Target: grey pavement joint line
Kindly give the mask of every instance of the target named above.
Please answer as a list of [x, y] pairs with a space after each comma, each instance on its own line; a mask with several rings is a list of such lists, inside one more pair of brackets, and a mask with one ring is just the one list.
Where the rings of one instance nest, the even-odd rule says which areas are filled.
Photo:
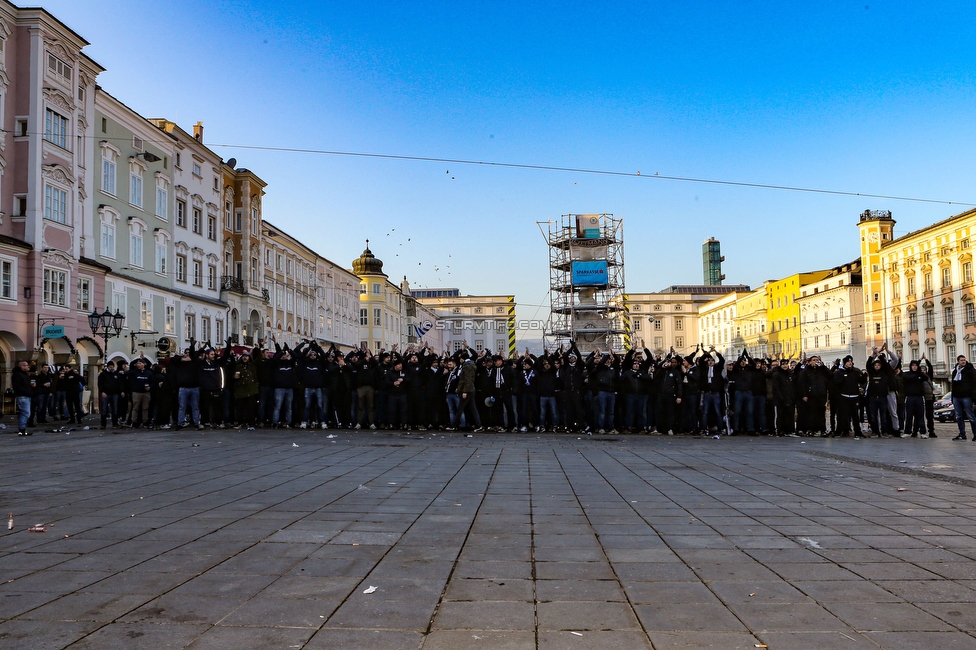
[[[457, 468], [449, 480], [445, 481], [443, 486], [436, 496], [430, 499], [428, 504], [415, 519], [411, 527], [423, 517], [423, 513], [436, 505], [438, 497], [444, 493], [450, 486], [453, 480], [464, 470], [467, 460], [470, 460], [472, 456], [474, 456], [478, 450], [478, 448], [473, 448], [466, 459], [458, 464]], [[348, 602], [350, 597], [356, 592], [357, 587], [350, 591], [341, 602], [333, 611], [325, 621], [319, 627], [316, 633], [317, 634], [327, 626], [329, 621], [338, 613], [342, 606]], [[437, 612], [437, 608], [436, 606], [426, 626], [424, 633], [425, 637], [430, 633], [431, 625], [433, 619]], [[374, 567], [378, 564], [391, 553], [396, 544], [394, 544], [375, 562]], [[447, 585], [451, 581], [449, 576], [438, 601], [438, 607], [443, 598], [447, 589]], [[451, 573], [452, 576], [454, 571], [460, 556], [460, 552], [454, 562]], [[425, 448], [419, 454], [429, 453], [431, 449], [425, 446]], [[306, 644], [312, 641], [316, 637], [313, 635], [306, 643]], [[367, 574], [364, 580], [368, 580], [370, 574]], [[469, 529], [468, 535], [470, 535], [470, 527]], [[484, 502], [484, 498], [482, 498], [482, 503]], [[406, 530], [409, 532], [410, 528]], [[487, 487], [485, 491], [487, 493]]]
[[[966, 634], [973, 636], [973, 632], [966, 630], [945, 617], [932, 613], [937, 618], [938, 618], [947, 624]], [[790, 584], [793, 582], [783, 575], [773, 567], [768, 566], [768, 564], [759, 560], [755, 560], [760, 564], [772, 572], [785, 581]], [[849, 458], [845, 456], [841, 456], [833, 454], [828, 454], [821, 452], [806, 452], [811, 453], [815, 456], [827, 457], [838, 460], [849, 460]], [[793, 586], [797, 589], [809, 597], [810, 597], [818, 604], [826, 610], [825, 603], [820, 601], [813, 595], [806, 592], [801, 587]], [[859, 464], [863, 464], [870, 467], [884, 469], [890, 469], [891, 465], [868, 463], [857, 463]], [[856, 569], [848, 568], [846, 569], [865, 579], [870, 579], [870, 576], [865, 576], [857, 573]], [[900, 599], [901, 598], [882, 585], [875, 585], [882, 589], [883, 589], [895, 597]], [[740, 621], [752, 632], [756, 634], [757, 638], [762, 638], [750, 628], [740, 617]], [[906, 562], [924, 570], [924, 567], [921, 567], [915, 563], [908, 560], [902, 560], [902, 562]], [[729, 543], [739, 550], [743, 551], [747, 550], [739, 547], [729, 539]], [[894, 529], [890, 529], [894, 533], [901, 535], [906, 534]], [[780, 534], [789, 539], [792, 536], [785, 534], [787, 533], [780, 532]], [[839, 535], [850, 536], [841, 531], [837, 531]], [[720, 535], [724, 538], [726, 536], [713, 529], [713, 531]], [[730, 506], [726, 506], [731, 510], [736, 510], [737, 512], [741, 512]], [[770, 526], [767, 524], [762, 524], [767, 526], [775, 530], [776, 526]], [[698, 575], [700, 574], [690, 566], [688, 567]], [[824, 556], [830, 561], [836, 565], [836, 563], [829, 559], [831, 558]], [[802, 516], [802, 513], [793, 513], [798, 516]], [[738, 618], [739, 618], [735, 613], [730, 610], [729, 611]], [[696, 469], [695, 471], [701, 472], [701, 469]], [[811, 549], [816, 553], [818, 549]], [[688, 485], [691, 487], [697, 487], [690, 484]], [[901, 470], [906, 470], [906, 468], [899, 468]], [[885, 552], [880, 549], [876, 549], [881, 552]], [[706, 583], [707, 588], [711, 589]], [[910, 473], [914, 474], [914, 472], [905, 472]], [[819, 553], [817, 554], [824, 555], [823, 553]], [[703, 584], [706, 581], [702, 580]], [[740, 469], [742, 466], [740, 463]], [[820, 489], [824, 489], [822, 486]], [[776, 505], [775, 503], [770, 505]], [[761, 480], [757, 479], [761, 482]]]
[[[616, 582], [623, 593], [629, 608], [649, 643], [653, 646], [649, 633], [642, 619], [638, 615], [631, 597], [627, 590], [623, 588], [623, 584], [613, 564], [601, 543], [600, 549], [604, 559], [608, 564]], [[595, 537], [599, 537], [586, 508], [580, 500], [579, 494], [573, 485], [565, 466], [558, 453], [552, 454], [575, 498], [577, 504], [591, 532]], [[616, 492], [616, 489], [586, 457], [583, 453], [578, 451], [574, 456], [582, 458], [594, 472]], [[617, 492], [622, 501], [629, 504], [628, 500]], [[600, 453], [606, 453], [601, 448]]]
[[899, 465], [837, 454], [818, 450], [805, 450], [804, 453], [811, 455], [854, 463], [865, 466], [892, 471], [899, 473], [942, 481], [953, 484], [976, 488], [976, 480], [964, 478], [917, 468], [903, 467]]
[[[136, 607], [132, 608], [128, 611], [122, 613], [113, 620], [105, 623], [97, 628], [92, 630], [86, 635], [82, 639], [92, 635], [102, 628], [112, 624], [116, 622], [123, 617], [133, 612], [147, 603], [160, 597], [167, 595], [173, 591], [177, 589], [188, 582], [200, 576], [197, 575], [193, 575], [185, 581], [178, 584], [174, 585], [169, 589], [156, 595], [152, 598]], [[385, 460], [390, 457], [396, 454], [397, 450], [394, 449], [385, 455], [378, 458], [374, 458], [364, 465], [355, 466], [343, 474], [334, 477], [325, 483], [328, 483], [337, 480], [346, 475], [351, 474], [354, 472], [360, 471], [366, 467], [375, 463]], [[355, 492], [358, 488], [358, 486], [349, 489], [348, 491], [338, 496], [330, 502], [323, 504], [323, 507], [327, 507], [331, 503], [338, 501], [347, 496]], [[237, 522], [230, 522], [216, 529], [187, 542], [181, 546], [191, 543], [198, 540], [207, 535], [211, 534], [229, 526]], [[243, 553], [249, 549], [261, 543], [258, 541], [253, 544], [242, 549], [233, 555], [227, 558], [223, 562], [219, 563], [222, 564], [225, 562], [228, 562], [239, 555]], [[420, 450], [411, 455], [409, 458], [405, 459], [398, 464], [400, 464], [420, 455], [424, 453], [424, 451]], [[249, 498], [253, 498], [254, 494], [259, 494], [268, 490], [262, 490], [257, 492], [246, 497], [242, 497], [237, 500], [241, 500]], [[261, 512], [265, 510], [271, 509], [275, 506], [269, 506], [263, 509], [255, 512]], [[119, 573], [118, 571], [117, 573], [107, 577], [102, 580], [107, 580], [115, 575]], [[309, 475], [313, 475], [316, 470], [309, 471]], [[151, 561], [153, 559], [151, 558], [139, 564]], [[366, 451], [361, 453], [356, 455], [365, 455]], [[233, 612], [229, 612], [226, 616], [230, 616]], [[212, 569], [219, 565], [219, 564], [210, 568]], [[255, 513], [251, 513], [247, 517], [252, 515]], [[175, 521], [182, 521], [182, 519], [178, 519], [180, 520]], [[210, 627], [213, 627], [217, 624], [215, 624]], [[246, 518], [245, 516], [241, 519]], [[179, 548], [178, 546], [174, 548]], [[137, 564], [133, 566], [138, 566]], [[28, 611], [24, 613], [29, 613]], [[98, 584], [97, 583], [92, 584]]]

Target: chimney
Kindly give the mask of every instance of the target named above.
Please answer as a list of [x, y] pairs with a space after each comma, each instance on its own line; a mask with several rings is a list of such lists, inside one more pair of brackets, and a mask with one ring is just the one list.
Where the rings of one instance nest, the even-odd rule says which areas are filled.
[[198, 141], [202, 143], [203, 141], [203, 137], [204, 127], [202, 121], [198, 121], [193, 128], [193, 132], [194, 138]]

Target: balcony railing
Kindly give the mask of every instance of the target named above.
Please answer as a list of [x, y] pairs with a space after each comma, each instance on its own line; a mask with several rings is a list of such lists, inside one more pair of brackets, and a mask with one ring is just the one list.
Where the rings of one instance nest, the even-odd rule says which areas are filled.
[[242, 294], [246, 294], [247, 292], [243, 279], [232, 276], [221, 276], [220, 280], [221, 282], [220, 286], [222, 291], [229, 291]]

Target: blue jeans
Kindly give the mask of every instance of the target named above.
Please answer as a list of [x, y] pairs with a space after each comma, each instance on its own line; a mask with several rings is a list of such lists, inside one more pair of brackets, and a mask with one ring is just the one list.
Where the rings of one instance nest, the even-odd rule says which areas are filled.
[[195, 427], [200, 425], [200, 391], [198, 387], [191, 388], [181, 387], [178, 394], [178, 410], [177, 427], [181, 427], [185, 424], [187, 407], [189, 406], [191, 414], [192, 423]]
[[45, 393], [40, 393], [42, 394], [35, 395], [33, 399], [33, 408], [32, 412], [35, 416], [38, 423], [42, 423], [46, 421], [45, 418], [49, 394]]
[[556, 426], [556, 420], [557, 416], [556, 409], [556, 398], [553, 396], [539, 396], [539, 417], [538, 426], [544, 428], [547, 423], [546, 416], [547, 410], [549, 414], [548, 425], [551, 429]]
[[32, 397], [17, 396], [15, 399], [16, 403], [18, 420], [18, 433], [26, 430], [27, 423], [31, 413]]
[[304, 421], [309, 422], [320, 422], [324, 419], [320, 415], [324, 413], [324, 407], [322, 402], [323, 398], [323, 388], [305, 388], [304, 393], [305, 406]]
[[965, 423], [968, 419], [972, 431], [974, 440], [976, 440], [976, 417], [974, 415], [972, 398], [964, 397], [957, 397], [953, 396], [952, 400], [959, 432], [959, 436], [965, 438]]
[[[722, 429], [723, 423], [723, 419], [721, 411], [721, 394], [714, 392], [703, 393], [703, 405], [702, 422], [703, 428], [708, 429], [711, 425]], [[714, 421], [709, 417], [714, 413]]]
[[616, 394], [611, 391], [599, 391], [597, 394], [598, 410], [597, 415], [597, 425], [599, 429], [610, 430], [614, 429], [614, 411]]
[[109, 413], [110, 411], [113, 425], [116, 425], [118, 421], [118, 394], [106, 394], [106, 396], [100, 398], [101, 423], [102, 427], [106, 426]]
[[[449, 423], [453, 423], [460, 403], [460, 396], [455, 393], [448, 393], [446, 396], [447, 405], [449, 417]], [[464, 418], [462, 413], [461, 419], [459, 421], [459, 427], [465, 426]]]
[[750, 431], [754, 430], [753, 415], [753, 394], [742, 391], [735, 392], [734, 411], [734, 430], [738, 432], [743, 430]]
[[272, 416], [272, 425], [278, 424], [280, 412], [284, 405], [284, 424], [291, 425], [292, 413], [293, 388], [274, 388], [274, 406]]

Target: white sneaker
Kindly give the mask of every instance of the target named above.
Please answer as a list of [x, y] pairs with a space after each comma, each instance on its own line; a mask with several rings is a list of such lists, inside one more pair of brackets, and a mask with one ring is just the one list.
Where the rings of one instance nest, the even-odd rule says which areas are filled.
[[369, 427], [372, 430], [376, 430], [376, 428], [377, 428], [375, 424], [370, 424]]
[[919, 434], [919, 436], [922, 439], [928, 439], [929, 437], [930, 436], [926, 433]]
[[306, 429], [307, 427], [307, 422], [303, 421], [300, 425], [299, 428], [302, 429]]
[[603, 429], [599, 429], [597, 433], [600, 434], [605, 434], [605, 430]]
[[898, 437], [903, 438], [910, 438], [911, 436], [911, 435], [907, 433], [903, 433]]
[[357, 430], [361, 429], [361, 426], [358, 422], [354, 427], [355, 430]]
[[527, 431], [527, 427], [523, 426], [519, 429], [521, 433], [522, 432], [526, 432]]
[[668, 430], [667, 433], [667, 435], [673, 436], [674, 434], [673, 430]]
[[320, 426], [321, 429], [324, 430], [328, 429], [328, 427], [327, 423], [323, 422], [322, 422]]

